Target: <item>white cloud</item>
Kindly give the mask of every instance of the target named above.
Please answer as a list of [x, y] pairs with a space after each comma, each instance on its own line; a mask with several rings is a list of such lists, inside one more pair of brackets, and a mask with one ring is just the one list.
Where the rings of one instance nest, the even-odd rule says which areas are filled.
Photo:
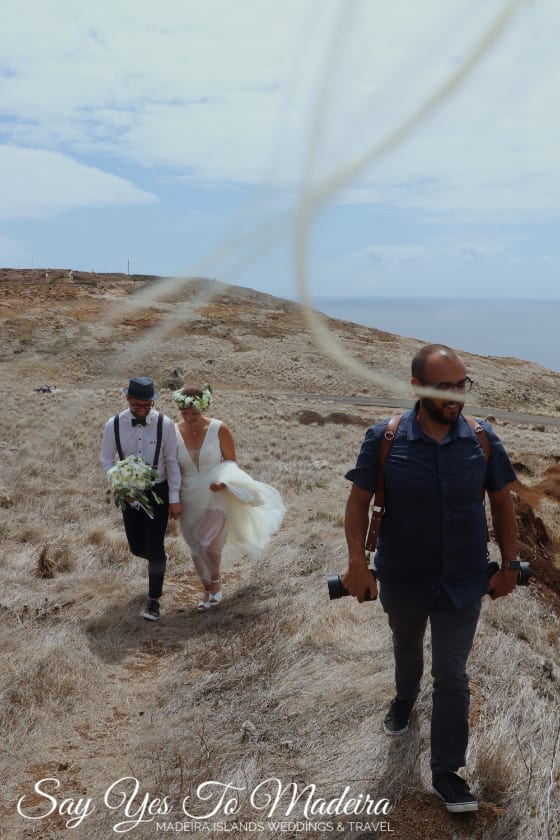
[[[247, 0], [163, 1], [156, 7], [146, 0], [78, 4], [70, 0], [22, 0], [4, 13], [0, 38], [0, 131], [7, 144], [83, 157], [104, 154], [118, 172], [123, 161], [208, 183], [271, 181], [285, 187], [309, 178], [314, 185], [375, 147], [457, 68], [507, 1], [439, 0], [347, 3], [334, 0]], [[411, 135], [355, 180], [341, 184], [344, 199], [440, 214], [481, 215], [511, 219], [558, 214], [560, 120], [555, 104], [560, 83], [557, 10], [553, 0], [521, 5], [521, 12], [464, 86]]]
[[373, 245], [346, 255], [345, 259], [356, 265], [366, 266], [370, 265], [395, 269], [404, 268], [416, 265], [427, 267], [456, 265], [474, 263], [481, 265], [485, 264], [489, 265], [496, 264], [504, 265], [516, 263], [520, 259], [504, 246], [489, 243], [479, 240], [461, 241], [444, 243], [436, 242], [419, 245]]
[[0, 219], [44, 217], [81, 207], [99, 207], [120, 204], [136, 204], [156, 201], [155, 197], [139, 189], [124, 179], [92, 167], [83, 165], [61, 154], [49, 151], [0, 146], [0, 181], [9, 200], [0, 205]]
[[352, 261], [358, 264], [366, 265], [371, 264], [381, 266], [413, 265], [417, 264], [426, 263], [433, 255], [433, 251], [425, 247], [407, 246], [369, 246], [362, 252], [355, 254]]

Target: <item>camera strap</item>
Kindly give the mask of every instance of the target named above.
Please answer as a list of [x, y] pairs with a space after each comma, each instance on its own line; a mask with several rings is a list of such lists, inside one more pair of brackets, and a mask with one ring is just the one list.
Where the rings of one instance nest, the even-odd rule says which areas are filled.
[[[378, 458], [378, 476], [373, 500], [371, 516], [365, 547], [367, 552], [375, 551], [383, 516], [385, 511], [384, 500], [385, 495], [384, 472], [385, 462], [399, 426], [403, 414], [391, 417], [381, 440]], [[475, 433], [485, 456], [487, 463], [490, 457], [490, 446], [487, 434], [481, 425], [472, 417], [463, 415], [471, 428]], [[482, 489], [482, 496], [484, 500], [485, 486], [483, 482]]]
[[[477, 436], [480, 445], [484, 453], [487, 462], [489, 461], [491, 453], [488, 437], [482, 426], [473, 418], [469, 416], [463, 415]], [[483, 483], [482, 490], [482, 495], [484, 499], [485, 487]]]
[[384, 483], [384, 467], [386, 459], [392, 444], [403, 414], [391, 417], [380, 443], [380, 447], [378, 457], [378, 476], [373, 500], [371, 518], [365, 546], [367, 552], [371, 552], [375, 551], [383, 515], [385, 510], [384, 503], [385, 488]]

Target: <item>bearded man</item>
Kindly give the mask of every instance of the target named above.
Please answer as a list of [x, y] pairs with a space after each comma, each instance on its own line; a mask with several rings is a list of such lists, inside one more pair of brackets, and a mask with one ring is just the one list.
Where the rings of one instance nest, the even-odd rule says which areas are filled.
[[[422, 347], [412, 360], [412, 387], [442, 394], [442, 398], [424, 395], [400, 418], [383, 467], [385, 497], [373, 574], [368, 568], [365, 547], [370, 503], [379, 480], [379, 451], [390, 419], [368, 429], [355, 467], [345, 475], [353, 483], [346, 508], [346, 533], [350, 563], [341, 583], [361, 602], [367, 592], [372, 600], [378, 593], [392, 629], [396, 692], [385, 717], [384, 728], [388, 735], [399, 735], [408, 729], [410, 715], [418, 695], [423, 668], [423, 640], [428, 620], [431, 626], [433, 690], [432, 694], [431, 747], [432, 789], [452, 812], [474, 811], [479, 807], [465, 780], [455, 772], [464, 765], [469, 733], [468, 717], [470, 697], [466, 665], [472, 647], [483, 595], [506, 596], [516, 587], [517, 571], [509, 566], [517, 557], [517, 522], [509, 485], [517, 478], [501, 441], [486, 422], [468, 420], [462, 413], [463, 401], [454, 397], [471, 389], [472, 382], [459, 355], [446, 345], [434, 344]], [[484, 501], [485, 492], [489, 499], [493, 526], [502, 559], [501, 569], [487, 580], [487, 529]]]

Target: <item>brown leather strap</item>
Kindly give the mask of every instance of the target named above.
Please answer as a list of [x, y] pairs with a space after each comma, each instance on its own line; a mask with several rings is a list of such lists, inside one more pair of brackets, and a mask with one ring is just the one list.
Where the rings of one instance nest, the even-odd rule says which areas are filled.
[[482, 426], [472, 417], [463, 415], [469, 424], [472, 430], [477, 434], [481, 448], [483, 449], [487, 462], [490, 458], [490, 454], [491, 454], [489, 441], [486, 433]]
[[368, 552], [374, 551], [376, 546], [384, 510], [384, 465], [398, 428], [401, 419], [403, 414], [391, 417], [384, 434], [381, 439], [378, 457], [378, 474], [375, 492], [373, 500], [371, 518], [365, 546]]
[[[478, 422], [472, 417], [464, 415], [472, 430], [476, 433], [487, 462], [489, 461], [491, 453], [489, 441], [486, 432]], [[482, 499], [484, 504], [485, 494], [485, 483], [482, 484]]]

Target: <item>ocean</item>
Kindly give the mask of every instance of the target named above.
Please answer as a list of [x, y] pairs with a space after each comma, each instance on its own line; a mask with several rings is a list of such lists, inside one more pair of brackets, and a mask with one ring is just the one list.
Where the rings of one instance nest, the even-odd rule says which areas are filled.
[[443, 343], [455, 348], [480, 355], [514, 357], [533, 362], [560, 373], [560, 300], [488, 299], [387, 298], [374, 299], [348, 298], [314, 298], [313, 307], [329, 316], [373, 327], [403, 336], [420, 339], [428, 343]]

